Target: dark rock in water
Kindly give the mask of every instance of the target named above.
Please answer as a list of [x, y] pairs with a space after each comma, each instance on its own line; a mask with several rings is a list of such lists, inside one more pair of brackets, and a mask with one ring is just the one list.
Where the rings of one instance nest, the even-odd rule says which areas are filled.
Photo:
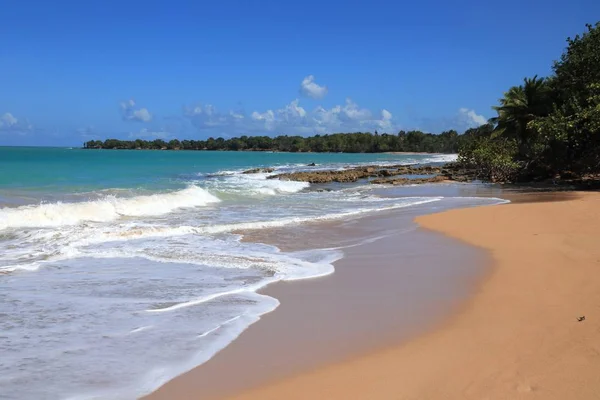
[[354, 182], [362, 178], [366, 178], [368, 174], [353, 170], [347, 170], [343, 171], [326, 171], [304, 172], [299, 172], [287, 173], [269, 177], [269, 179], [276, 179], [294, 181], [302, 181], [312, 183], [321, 183], [340, 182], [344, 183], [349, 182]]
[[385, 169], [380, 171], [379, 172], [378, 176], [383, 177], [388, 177], [393, 176], [398, 174], [398, 170]]
[[313, 162], [314, 163], [307, 164], [307, 166], [312, 167], [317, 165]]
[[266, 173], [270, 173], [274, 171], [276, 169], [272, 168], [252, 168], [254, 169], [247, 170], [243, 172], [243, 174], [247, 174]]
[[447, 178], [441, 175], [435, 175], [435, 176], [424, 178], [414, 178], [414, 179], [402, 177], [390, 178], [381, 178], [372, 180], [370, 183], [375, 184], [381, 184], [404, 185], [416, 184], [433, 183], [437, 183], [447, 181]]
[[409, 174], [420, 175], [432, 175], [441, 173], [441, 167], [421, 166], [423, 167], [415, 166], [398, 165], [384, 168], [378, 166], [369, 166], [353, 167], [339, 171], [340, 170], [332, 170], [308, 172], [297, 172], [285, 173], [268, 177], [268, 179], [275, 179], [295, 181], [302, 181], [312, 183], [330, 183], [332, 182], [345, 183], [355, 182], [361, 179], [365, 179], [373, 177], [378, 178], [390, 178], [399, 175], [405, 175]]

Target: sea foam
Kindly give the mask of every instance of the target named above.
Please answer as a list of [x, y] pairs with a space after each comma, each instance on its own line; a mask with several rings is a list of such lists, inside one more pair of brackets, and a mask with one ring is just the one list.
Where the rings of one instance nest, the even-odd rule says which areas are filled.
[[242, 196], [271, 196], [297, 193], [309, 187], [311, 185], [307, 182], [289, 181], [285, 181], [277, 179], [267, 179], [276, 173], [267, 173], [243, 174], [242, 171], [224, 171], [219, 175], [213, 175], [214, 179], [210, 180], [205, 183], [210, 190]]
[[180, 208], [204, 206], [213, 203], [219, 203], [220, 199], [198, 186], [189, 186], [188, 188], [172, 192], [123, 198], [108, 196], [98, 200], [70, 203], [57, 202], [23, 206], [16, 208], [0, 208], [0, 229], [31, 227], [55, 227], [67, 225], [74, 225], [84, 222], [105, 222], [112, 221], [125, 216], [134, 217], [163, 215]]

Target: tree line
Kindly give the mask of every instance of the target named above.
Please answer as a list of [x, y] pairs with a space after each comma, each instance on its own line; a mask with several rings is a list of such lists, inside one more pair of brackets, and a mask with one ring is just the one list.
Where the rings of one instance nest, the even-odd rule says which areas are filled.
[[397, 134], [359, 133], [340, 133], [328, 135], [317, 135], [309, 137], [280, 135], [276, 137], [260, 136], [244, 136], [228, 139], [211, 137], [206, 140], [179, 140], [175, 139], [168, 141], [158, 139], [150, 141], [138, 139], [134, 140], [128, 140], [108, 139], [104, 141], [94, 140], [84, 143], [84, 148], [91, 149], [122, 149], [187, 150], [269, 151], [296, 152], [336, 152], [359, 153], [400, 152], [456, 153], [461, 145], [461, 136], [454, 129], [440, 134], [425, 133], [420, 131], [401, 131]]
[[554, 62], [552, 76], [525, 78], [522, 84], [509, 88], [494, 108], [498, 115], [490, 120], [492, 129], [472, 136], [470, 140], [463, 141], [459, 154], [459, 160], [463, 165], [476, 168], [482, 177], [494, 181], [508, 181], [576, 177], [600, 172], [600, 21], [594, 25], [586, 25], [585, 33], [567, 39], [567, 46], [560, 59]]

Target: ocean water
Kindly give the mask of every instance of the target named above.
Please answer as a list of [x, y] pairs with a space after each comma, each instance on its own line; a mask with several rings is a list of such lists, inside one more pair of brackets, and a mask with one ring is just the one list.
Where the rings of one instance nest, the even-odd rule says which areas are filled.
[[244, 170], [256, 167], [276, 167], [275, 173], [308, 169], [343, 168], [362, 164], [437, 163], [454, 159], [451, 155], [296, 154], [240, 152], [111, 151], [53, 148], [0, 148], [0, 399], [133, 399], [147, 393], [179, 374], [203, 363], [236, 338], [247, 327], [278, 306], [278, 300], [256, 292], [271, 282], [312, 278], [334, 273], [333, 262], [344, 256], [343, 249], [317, 248], [285, 253], [273, 245], [241, 241], [243, 232], [338, 219], [348, 219], [379, 212], [419, 207], [420, 211], [494, 203], [494, 199], [431, 195], [424, 188], [387, 190], [364, 183], [342, 186], [320, 186], [266, 179], [270, 174], [241, 174]]

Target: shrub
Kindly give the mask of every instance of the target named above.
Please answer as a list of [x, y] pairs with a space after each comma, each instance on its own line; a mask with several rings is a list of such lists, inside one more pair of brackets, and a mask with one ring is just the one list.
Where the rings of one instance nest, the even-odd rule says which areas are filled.
[[517, 143], [513, 140], [499, 138], [495, 139], [485, 137], [465, 143], [459, 152], [459, 163], [466, 167], [474, 169], [479, 179], [494, 182], [510, 182], [516, 180], [522, 167], [515, 159], [518, 151]]

